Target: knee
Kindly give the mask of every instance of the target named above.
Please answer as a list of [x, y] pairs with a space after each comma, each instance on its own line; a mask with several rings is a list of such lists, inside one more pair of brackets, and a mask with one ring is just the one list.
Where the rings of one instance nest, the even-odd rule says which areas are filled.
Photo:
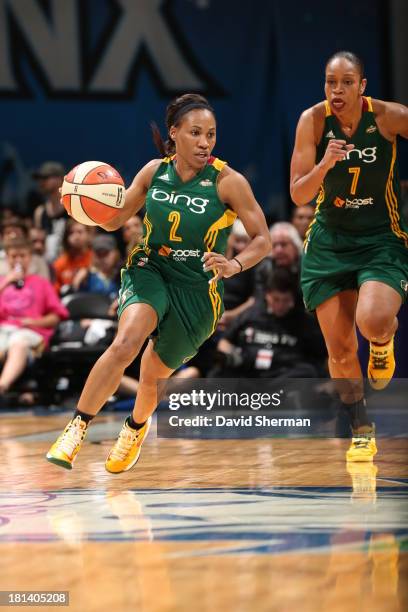
[[133, 361], [138, 354], [143, 343], [144, 339], [136, 337], [129, 337], [122, 335], [118, 335], [110, 346], [108, 350], [109, 351], [114, 363], [125, 367]]
[[30, 347], [29, 346], [26, 342], [20, 340], [18, 341], [12, 342], [9, 346], [7, 351], [6, 358], [8, 357], [9, 358], [18, 353], [20, 355], [25, 353], [28, 357], [30, 351]]
[[139, 380], [140, 383], [146, 386], [157, 386], [158, 382], [163, 379], [167, 378], [159, 369], [154, 366], [146, 367], [146, 363], [142, 363]]
[[361, 333], [367, 340], [371, 341], [387, 339], [393, 326], [395, 317], [385, 312], [380, 310], [374, 306], [367, 306], [359, 310], [358, 311], [356, 317], [356, 323]]
[[356, 358], [358, 347], [357, 341], [353, 339], [348, 343], [344, 343], [344, 341], [339, 339], [339, 341], [331, 346], [326, 347], [328, 350], [329, 360], [331, 363], [339, 365], [345, 365], [350, 363]]

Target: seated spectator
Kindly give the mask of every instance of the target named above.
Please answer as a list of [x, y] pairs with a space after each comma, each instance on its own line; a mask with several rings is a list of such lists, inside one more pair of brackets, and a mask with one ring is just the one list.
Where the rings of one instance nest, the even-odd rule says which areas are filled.
[[93, 253], [93, 263], [88, 271], [83, 273], [84, 277], [80, 285], [80, 290], [106, 295], [110, 297], [112, 302], [116, 300], [120, 286], [120, 255], [115, 238], [111, 235], [105, 233], [96, 235], [92, 243]]
[[322, 335], [314, 318], [305, 312], [300, 312], [295, 309], [296, 288], [291, 275], [286, 269], [275, 270], [270, 278], [267, 287], [264, 302], [257, 304], [244, 312], [234, 321], [218, 344], [219, 358], [221, 365], [219, 371], [213, 372], [214, 376], [232, 377], [243, 376], [257, 378], [296, 377], [315, 377], [321, 375], [324, 361], [327, 355]]
[[314, 217], [315, 209], [314, 205], [310, 203], [302, 206], [294, 206], [291, 221], [292, 224], [296, 229], [303, 243], [305, 236], [306, 232]]
[[32, 253], [37, 254], [43, 257], [45, 256], [46, 234], [45, 230], [41, 228], [31, 227], [29, 230], [29, 237], [32, 247]]
[[53, 264], [55, 275], [55, 288], [60, 295], [65, 295], [71, 292], [78, 290], [88, 271], [92, 262], [93, 254], [90, 245], [90, 232], [87, 226], [77, 222], [73, 219], [69, 219], [66, 225], [63, 238], [63, 252]]
[[68, 317], [68, 312], [62, 304], [50, 282], [40, 276], [29, 274], [29, 269], [31, 257], [31, 245], [27, 240], [20, 238], [14, 238], [5, 243], [5, 247], [10, 271], [4, 276], [0, 277], [0, 350], [4, 363], [0, 378], [0, 394], [4, 394], [24, 371], [30, 357], [39, 356], [47, 345], [59, 321]]
[[53, 263], [60, 253], [67, 217], [65, 210], [60, 201], [61, 196], [59, 190], [62, 184], [65, 172], [63, 166], [59, 162], [51, 161], [43, 163], [38, 170], [33, 173], [33, 177], [37, 180], [39, 190], [44, 199], [44, 203], [38, 206], [34, 211], [34, 223], [35, 227], [43, 229], [47, 233], [46, 242], [46, 258], [48, 262]]
[[[29, 233], [26, 224], [17, 216], [8, 218], [8, 220], [3, 222], [0, 231], [0, 239], [2, 244], [16, 238], [19, 238], [23, 240], [28, 240]], [[33, 253], [30, 262], [29, 273], [38, 275], [50, 280], [50, 271], [49, 266], [43, 255]], [[9, 266], [5, 250], [1, 248], [0, 253], [0, 275], [6, 275], [9, 271]]]
[[256, 275], [256, 297], [259, 301], [264, 299], [266, 287], [273, 271], [279, 268], [284, 268], [290, 272], [297, 287], [296, 305], [303, 310], [303, 301], [300, 289], [300, 272], [301, 258], [303, 251], [303, 244], [296, 229], [291, 223], [285, 222], [277, 222], [270, 228], [270, 232], [272, 243], [271, 255], [258, 264]]
[[270, 228], [270, 232], [272, 243], [271, 258], [275, 267], [282, 267], [286, 268], [292, 272], [297, 274], [299, 270], [301, 257], [303, 250], [303, 244], [296, 230], [291, 223], [285, 222], [277, 222]]
[[126, 252], [128, 256], [132, 250], [136, 245], [142, 241], [143, 235], [143, 224], [142, 220], [140, 216], [136, 214], [127, 220], [122, 227], [123, 240], [126, 246]]

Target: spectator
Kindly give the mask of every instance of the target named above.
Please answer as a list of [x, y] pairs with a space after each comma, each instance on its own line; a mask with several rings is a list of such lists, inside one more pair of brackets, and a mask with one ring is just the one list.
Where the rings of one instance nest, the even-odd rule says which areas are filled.
[[[1, 227], [1, 236], [0, 236], [2, 244], [14, 239], [19, 238], [24, 240], [28, 240], [28, 230], [26, 225], [19, 217], [9, 217], [7, 221], [4, 221]], [[28, 272], [31, 274], [36, 274], [50, 280], [50, 269], [44, 257], [34, 252], [32, 255]], [[0, 252], [0, 275], [6, 275], [9, 271], [9, 266], [7, 256], [5, 251], [3, 248]]]
[[303, 243], [305, 236], [306, 232], [314, 217], [315, 209], [314, 204], [307, 204], [302, 206], [295, 206], [293, 210], [291, 221], [292, 224], [296, 229]]
[[300, 266], [300, 261], [303, 248], [303, 244], [296, 230], [292, 224], [287, 222], [277, 222], [270, 229], [270, 233], [272, 241], [272, 245], [271, 258], [275, 266], [280, 267], [284, 267], [297, 274]]
[[118, 293], [120, 286], [120, 255], [115, 238], [110, 234], [100, 234], [96, 235], [92, 243], [93, 251], [93, 264], [86, 274], [85, 274], [80, 286], [81, 291], [86, 291], [106, 295], [110, 297], [112, 302], [117, 299]]
[[46, 233], [44, 229], [35, 227], [31, 227], [29, 231], [29, 237], [32, 247], [32, 253], [40, 256], [45, 258], [46, 237]]
[[126, 246], [126, 252], [128, 256], [132, 250], [136, 245], [142, 241], [143, 235], [143, 224], [142, 220], [139, 215], [135, 215], [131, 217], [123, 224], [122, 229], [123, 240]]
[[68, 312], [59, 300], [50, 282], [40, 276], [29, 274], [29, 269], [31, 257], [31, 247], [30, 242], [22, 238], [17, 237], [7, 240], [5, 247], [10, 271], [4, 276], [0, 277], [0, 348], [4, 362], [3, 368], [0, 376], [0, 394], [4, 394], [24, 371], [30, 357], [39, 356], [47, 345], [59, 321], [68, 317]]
[[51, 161], [43, 163], [37, 171], [33, 173], [33, 177], [38, 181], [39, 190], [45, 199], [44, 203], [38, 206], [34, 212], [34, 223], [35, 227], [44, 229], [47, 235], [46, 242], [46, 258], [48, 262], [53, 263], [58, 256], [60, 252], [66, 222], [67, 218], [65, 210], [60, 201], [60, 194], [59, 190], [62, 184], [64, 175], [64, 167], [59, 162]]
[[65, 295], [73, 291], [77, 291], [85, 277], [91, 265], [93, 254], [90, 245], [90, 232], [88, 227], [82, 224], [77, 222], [73, 219], [68, 219], [62, 240], [63, 252], [54, 263], [55, 279], [55, 288], [60, 295]]
[[270, 229], [270, 233], [272, 241], [272, 248], [270, 257], [265, 258], [257, 267], [256, 278], [256, 295], [257, 299], [263, 301], [267, 285], [273, 271], [279, 268], [286, 268], [292, 275], [293, 281], [296, 285], [297, 289], [296, 305], [302, 310], [304, 309], [300, 288], [300, 268], [303, 245], [298, 233], [294, 226], [290, 223], [286, 222], [276, 222]]
[[304, 312], [300, 312], [295, 309], [296, 288], [293, 283], [293, 278], [287, 270], [277, 268], [269, 278], [264, 303], [258, 303], [240, 315], [232, 324], [218, 344], [221, 365], [221, 370], [213, 374], [228, 377], [244, 376], [256, 378], [295, 377], [315, 377], [322, 374], [322, 368], [326, 353], [324, 342], [317, 323], [312, 316]]

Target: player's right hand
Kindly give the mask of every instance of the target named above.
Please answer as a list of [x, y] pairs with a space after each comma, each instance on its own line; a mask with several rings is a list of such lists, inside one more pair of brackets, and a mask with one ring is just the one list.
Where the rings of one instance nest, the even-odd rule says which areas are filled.
[[335, 139], [331, 139], [326, 149], [325, 154], [320, 163], [321, 166], [328, 170], [334, 167], [337, 162], [345, 159], [348, 151], [354, 148], [354, 144], [347, 144], [345, 140]]

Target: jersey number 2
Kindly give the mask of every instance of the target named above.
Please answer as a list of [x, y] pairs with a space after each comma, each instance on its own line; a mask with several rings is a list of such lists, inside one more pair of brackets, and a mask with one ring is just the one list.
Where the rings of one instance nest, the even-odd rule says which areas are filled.
[[356, 194], [357, 186], [361, 168], [359, 167], [352, 167], [348, 170], [350, 174], [353, 174], [353, 177], [350, 192], [351, 196]]
[[169, 213], [168, 219], [172, 224], [170, 229], [170, 233], [169, 237], [171, 241], [180, 242], [182, 242], [182, 237], [178, 236], [177, 233], [178, 228], [180, 223], [180, 213], [177, 211], [173, 211]]

